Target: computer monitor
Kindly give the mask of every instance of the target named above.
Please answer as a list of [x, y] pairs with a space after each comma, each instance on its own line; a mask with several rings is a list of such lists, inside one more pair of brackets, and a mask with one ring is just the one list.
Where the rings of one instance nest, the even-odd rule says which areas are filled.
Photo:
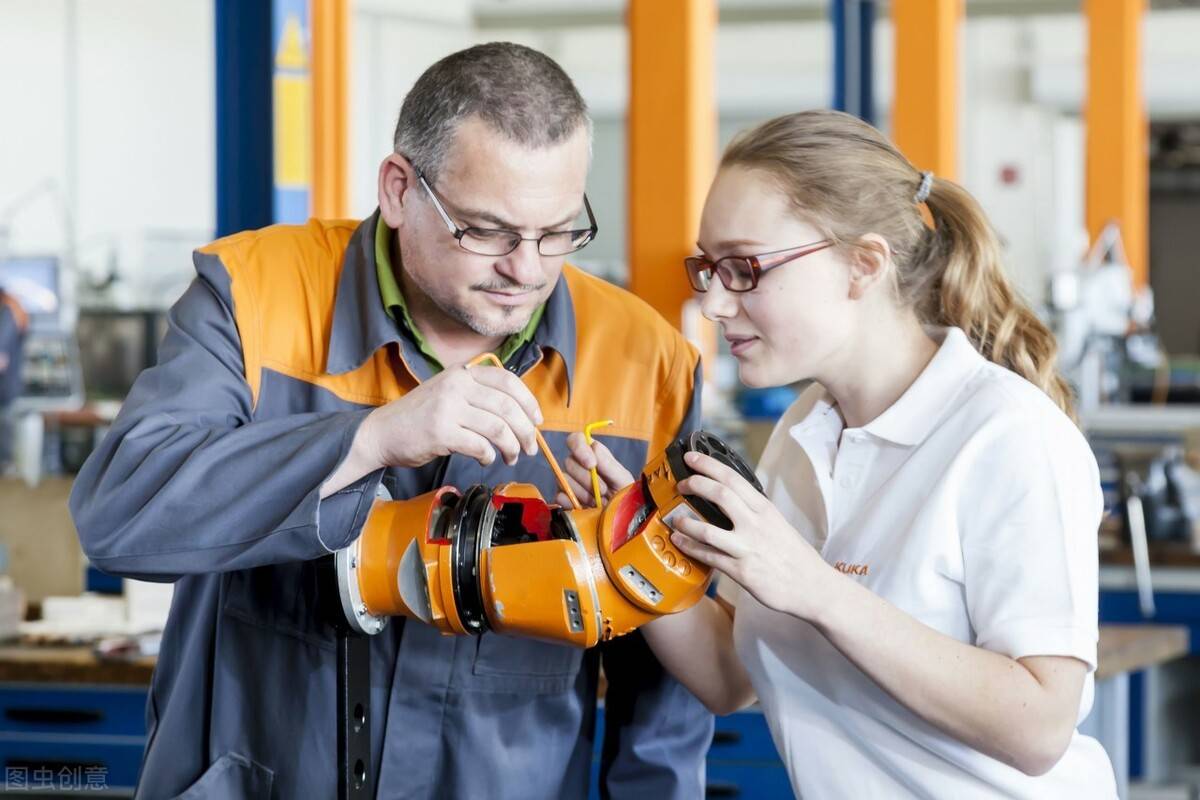
[[0, 260], [0, 287], [15, 297], [29, 315], [31, 328], [35, 330], [55, 329], [60, 325], [62, 302], [59, 279], [59, 260], [52, 256], [11, 256]]
[[166, 312], [153, 310], [127, 311], [82, 309], [76, 327], [84, 384], [89, 399], [124, 399], [141, 371], [157, 364], [157, 352], [166, 330]]

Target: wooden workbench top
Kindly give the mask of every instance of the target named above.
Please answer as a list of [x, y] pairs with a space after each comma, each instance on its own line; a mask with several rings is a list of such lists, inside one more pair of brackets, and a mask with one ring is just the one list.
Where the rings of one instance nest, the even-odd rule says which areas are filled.
[[[1150, 564], [1154, 567], [1200, 567], [1200, 552], [1196, 552], [1189, 543], [1180, 543], [1156, 542], [1150, 544], [1148, 549]], [[1100, 554], [1100, 563], [1105, 565], [1122, 566], [1130, 566], [1134, 564], [1132, 552], [1128, 547], [1109, 550], [1102, 550]]]
[[1130, 625], [1101, 625], [1098, 658], [1097, 681], [1123, 673], [1134, 672], [1169, 661], [1187, 654], [1189, 650], [1189, 632], [1185, 626], [1134, 624]]
[[142, 657], [131, 660], [97, 658], [90, 646], [50, 646], [0, 645], [0, 682], [23, 682], [85, 684], [149, 685], [155, 662], [154, 657]]
[[[133, 685], [149, 685], [155, 661], [153, 657], [143, 657], [131, 661], [98, 659], [87, 646], [50, 647], [51, 646], [0, 645], [0, 682], [75, 683]], [[1102, 679], [1126, 672], [1132, 672], [1169, 661], [1186, 654], [1189, 647], [1188, 631], [1184, 626], [1138, 625], [1101, 625], [1100, 634], [1097, 679]]]

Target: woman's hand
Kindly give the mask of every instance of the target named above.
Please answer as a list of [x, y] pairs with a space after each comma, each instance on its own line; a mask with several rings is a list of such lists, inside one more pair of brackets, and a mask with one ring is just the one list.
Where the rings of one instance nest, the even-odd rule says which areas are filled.
[[[603, 506], [607, 504], [617, 492], [635, 481], [634, 476], [616, 459], [605, 445], [597, 441], [589, 448], [583, 433], [571, 433], [567, 440], [569, 455], [564, 470], [573, 491], [584, 507], [593, 506], [595, 502], [590, 472], [594, 466], [598, 471]], [[569, 501], [565, 494], [560, 492], [556, 501], [564, 507], [570, 506]]]
[[678, 483], [680, 493], [701, 497], [717, 505], [733, 523], [733, 529], [728, 531], [698, 519], [682, 518], [676, 522], [672, 541], [689, 557], [719, 570], [741, 586], [766, 607], [810, 621], [829, 595], [824, 589], [840, 577], [783, 517], [773, 504], [733, 469], [706, 455], [692, 452], [685, 455], [685, 462], [696, 474]]

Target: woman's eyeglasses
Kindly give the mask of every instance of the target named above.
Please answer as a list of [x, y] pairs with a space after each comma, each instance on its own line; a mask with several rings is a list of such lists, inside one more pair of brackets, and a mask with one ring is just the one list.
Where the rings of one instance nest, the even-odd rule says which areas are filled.
[[729, 256], [713, 261], [703, 255], [685, 258], [684, 263], [690, 284], [695, 291], [702, 293], [708, 291], [713, 275], [717, 275], [725, 289], [732, 292], [747, 292], [757, 287], [761, 275], [771, 269], [833, 246], [833, 242], [827, 239], [817, 242], [756, 255], [744, 256]]

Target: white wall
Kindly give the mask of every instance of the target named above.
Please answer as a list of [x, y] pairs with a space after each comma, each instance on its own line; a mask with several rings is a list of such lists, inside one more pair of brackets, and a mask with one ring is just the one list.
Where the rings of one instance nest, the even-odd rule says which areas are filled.
[[514, 41], [538, 49], [555, 59], [572, 78], [588, 106], [594, 122], [593, 161], [587, 187], [588, 196], [600, 228], [597, 240], [571, 262], [618, 282], [626, 278], [626, 187], [627, 181], [625, 129], [625, 112], [628, 101], [628, 41], [624, 26], [598, 25], [571, 29], [490, 29], [473, 31], [473, 42]]
[[[1081, 14], [1024, 16], [969, 16], [963, 26], [960, 53], [959, 178], [981, 201], [1004, 242], [1009, 270], [1020, 290], [1034, 303], [1043, 299], [1047, 272], [1075, 258], [1083, 219], [1083, 130], [1079, 119], [1086, 66], [1086, 24]], [[729, 24], [719, 27], [716, 49], [720, 141], [722, 145], [737, 130], [774, 115], [797, 109], [826, 106], [831, 102], [832, 32], [828, 21], [782, 21], [769, 23]], [[576, 80], [597, 118], [596, 166], [590, 190], [602, 227], [601, 237], [586, 253], [605, 262], [623, 259], [625, 219], [624, 113], [627, 100], [627, 50], [621, 25], [591, 25], [578, 29], [544, 28], [489, 30], [487, 38], [509, 38], [539, 47], [558, 59]], [[1200, 11], [1177, 10], [1150, 12], [1144, 26], [1147, 107], [1152, 117], [1200, 116], [1200, 92], [1190, 77], [1200, 71]], [[875, 37], [875, 94], [879, 126], [888, 131], [893, 93], [893, 30], [886, 16], [877, 22]]]
[[[1087, 43], [1086, 20], [1080, 14], [970, 18], [963, 34], [964, 67], [963, 72], [961, 173], [964, 184], [980, 199], [1006, 243], [1010, 271], [1025, 294], [1036, 302], [1044, 296], [1047, 271], [1063, 267], [1079, 255], [1084, 223], [1084, 132], [1081, 116], [1086, 97]], [[1195, 77], [1200, 70], [1200, 10], [1161, 10], [1146, 15], [1143, 25], [1143, 89], [1150, 118], [1200, 117], [1200, 83]], [[1003, 167], [1016, 167], [1020, 178], [1009, 185], [1000, 179]]]
[[[19, 0], [0, 0], [0, 18], [6, 21], [0, 28], [0, 108], [5, 109], [4, 122], [0, 127], [0, 246], [3, 242], [4, 228], [11, 226], [11, 244], [32, 249], [60, 247], [66, 223], [60, 206], [67, 179], [64, 83], [66, 79], [63, 2], [26, 3]], [[44, 184], [53, 194], [39, 193], [20, 217], [13, 217], [12, 205]]]
[[[114, 261], [144, 289], [148, 282], [172, 283], [165, 273], [190, 271], [189, 248], [211, 237], [215, 214], [215, 167], [213, 109], [213, 25], [211, 0], [106, 0], [100, 3], [81, 0], [0, 0], [0, 105], [5, 111], [0, 133], [0, 227], [9, 227], [8, 250], [67, 253], [73, 238], [82, 267], [99, 270]], [[144, 299], [135, 291], [129, 302]]]
[[[1145, 15], [1143, 26], [1143, 64], [1144, 90], [1150, 116], [1160, 119], [1200, 116], [1200, 82], [1197, 78], [1200, 64], [1200, 9], [1163, 9]], [[1087, 29], [1084, 20], [1078, 15], [1059, 15], [1036, 18], [1036, 23], [1030, 26], [1032, 58], [1034, 63], [1032, 95], [1037, 102], [1076, 113], [1082, 109], [1086, 80]]]
[[382, 159], [392, 151], [392, 136], [402, 100], [421, 73], [438, 59], [474, 43], [469, 0], [441, 0], [437, 3], [416, 3], [403, 0], [357, 0], [353, 4], [351, 43], [351, 117], [349, 125], [351, 177], [350, 196], [352, 214], [362, 217], [371, 214], [377, 205], [377, 172]]
[[[0, 229], [9, 225], [11, 250], [61, 251], [75, 236], [82, 265], [99, 271], [112, 259], [133, 276], [186, 268], [186, 249], [211, 235], [215, 212], [212, 0], [0, 0], [0, 109]], [[1036, 300], [1045, 274], [1071, 237], [1062, 232], [1082, 216], [1082, 136], [1078, 122], [1085, 69], [1086, 30], [1080, 14], [969, 18], [963, 32], [960, 177], [985, 205], [1006, 240], [1017, 281]], [[585, 255], [601, 267], [624, 261], [625, 246], [625, 178], [624, 125], [628, 88], [628, 46], [620, 23], [502, 29], [475, 27], [472, 1], [356, 0], [353, 5], [350, 142], [352, 212], [362, 216], [374, 209], [377, 164], [388, 150], [401, 99], [421, 71], [440, 57], [479, 40], [512, 39], [538, 47], [559, 60], [576, 81], [596, 118], [595, 160], [589, 190], [603, 233]], [[828, 22], [779, 21], [720, 26], [715, 52], [721, 143], [740, 128], [784, 111], [830, 103], [831, 34]], [[1200, 94], [1192, 77], [1200, 72], [1200, 10], [1153, 11], [1145, 22], [1147, 99], [1152, 117], [1200, 115]], [[876, 29], [876, 96], [881, 127], [887, 129], [891, 94], [892, 31], [884, 18]], [[1008, 185], [998, 179], [1004, 166], [1017, 166], [1020, 180]], [[6, 219], [6, 209], [40, 187], [41, 193]]]

